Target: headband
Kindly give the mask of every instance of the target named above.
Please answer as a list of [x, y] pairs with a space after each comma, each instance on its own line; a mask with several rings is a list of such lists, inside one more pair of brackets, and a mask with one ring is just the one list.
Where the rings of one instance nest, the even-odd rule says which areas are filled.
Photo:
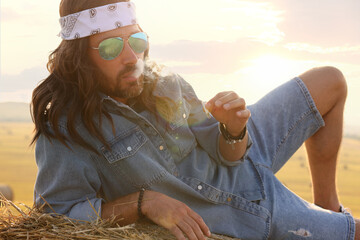
[[104, 32], [108, 31], [125, 26], [139, 24], [136, 18], [135, 7], [134, 3], [130, 2], [120, 2], [118, 3], [110, 4], [86, 10], [65, 16], [60, 18], [61, 31], [59, 34], [63, 40], [70, 40], [77, 39]]

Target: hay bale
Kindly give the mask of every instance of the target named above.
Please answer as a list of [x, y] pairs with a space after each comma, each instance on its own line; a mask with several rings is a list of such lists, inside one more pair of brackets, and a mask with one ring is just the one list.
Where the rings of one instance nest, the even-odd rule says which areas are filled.
[[[43, 213], [39, 210], [20, 204], [24, 210], [10, 201], [0, 197], [0, 239], [57, 239], [61, 240], [70, 239], [81, 239], [94, 240], [103, 239], [116, 240], [120, 239], [157, 240], [176, 240], [176, 238], [167, 230], [148, 221], [144, 221], [125, 227], [121, 227], [112, 221], [98, 219], [94, 222], [78, 221], [62, 215]], [[214, 235], [207, 239], [218, 240], [228, 240], [235, 239], [224, 236]]]
[[0, 196], [2, 195], [8, 200], [12, 201], [14, 200], [13, 197], [13, 192], [10, 186], [4, 184], [0, 184]]

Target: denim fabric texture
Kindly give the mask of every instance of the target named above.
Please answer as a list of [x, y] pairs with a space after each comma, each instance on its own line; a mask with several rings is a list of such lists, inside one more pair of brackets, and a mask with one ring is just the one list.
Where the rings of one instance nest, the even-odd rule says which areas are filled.
[[[49, 140], [41, 135], [36, 145], [36, 161], [39, 168], [35, 188], [35, 201], [38, 206], [43, 204], [40, 194], [58, 213], [77, 219], [94, 221], [97, 216], [92, 207], [101, 215], [101, 204], [138, 191], [141, 187], [163, 193], [183, 202], [202, 216], [212, 232], [245, 239], [354, 239], [355, 223], [351, 215], [347, 213], [336, 213], [319, 208], [301, 199], [279, 182], [274, 175], [286, 162], [305, 140], [323, 126], [324, 122], [303, 82], [299, 78], [295, 78], [274, 90], [257, 103], [249, 107], [253, 115], [247, 124], [249, 135], [248, 148], [243, 158], [235, 162], [229, 162], [222, 157], [219, 148], [219, 137], [218, 122], [212, 117], [208, 119], [192, 87], [178, 75], [170, 75], [160, 80], [154, 92], [155, 95], [168, 97], [178, 104], [175, 116], [170, 122], [145, 110], [135, 111], [137, 102], [134, 100], [129, 107], [105, 95], [102, 100], [115, 125], [115, 136], [109, 121], [104, 116], [101, 129], [111, 149], [108, 149], [89, 133], [81, 122], [77, 122], [77, 129], [82, 136], [102, 154], [98, 155], [70, 142], [71, 150], [55, 139]], [[66, 118], [62, 117], [59, 124], [61, 131], [67, 136]]]

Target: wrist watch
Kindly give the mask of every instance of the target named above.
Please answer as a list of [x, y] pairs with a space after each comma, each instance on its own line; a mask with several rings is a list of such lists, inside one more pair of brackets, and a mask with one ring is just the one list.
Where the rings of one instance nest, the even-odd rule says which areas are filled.
[[227, 144], [233, 144], [241, 142], [244, 138], [246, 134], [247, 130], [246, 124], [245, 126], [241, 133], [240, 132], [239, 136], [232, 136], [227, 130], [225, 124], [219, 122], [219, 130], [222, 135], [226, 141]]

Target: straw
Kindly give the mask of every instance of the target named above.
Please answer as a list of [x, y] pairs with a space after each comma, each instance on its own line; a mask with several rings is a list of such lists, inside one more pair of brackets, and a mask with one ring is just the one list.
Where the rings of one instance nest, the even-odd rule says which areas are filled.
[[[23, 210], [13, 202], [6, 199], [0, 195], [0, 239], [27, 239], [25, 240], [38, 239], [44, 240], [53, 239], [64, 240], [72, 239], [76, 240], [81, 239], [93, 240], [104, 239], [112, 240], [119, 239], [160, 240], [175, 240], [176, 238], [167, 230], [154, 224], [149, 221], [145, 220], [138, 223], [123, 227], [119, 226], [114, 222], [115, 218], [111, 220], [103, 220], [99, 216], [95, 222], [80, 221], [55, 213], [43, 213], [42, 208], [46, 205], [51, 206], [45, 201], [43, 206], [38, 209], [29, 207], [24, 204], [19, 204], [26, 210]], [[212, 238], [207, 239], [221, 240], [229, 240], [234, 238], [230, 238], [213, 234]]]

